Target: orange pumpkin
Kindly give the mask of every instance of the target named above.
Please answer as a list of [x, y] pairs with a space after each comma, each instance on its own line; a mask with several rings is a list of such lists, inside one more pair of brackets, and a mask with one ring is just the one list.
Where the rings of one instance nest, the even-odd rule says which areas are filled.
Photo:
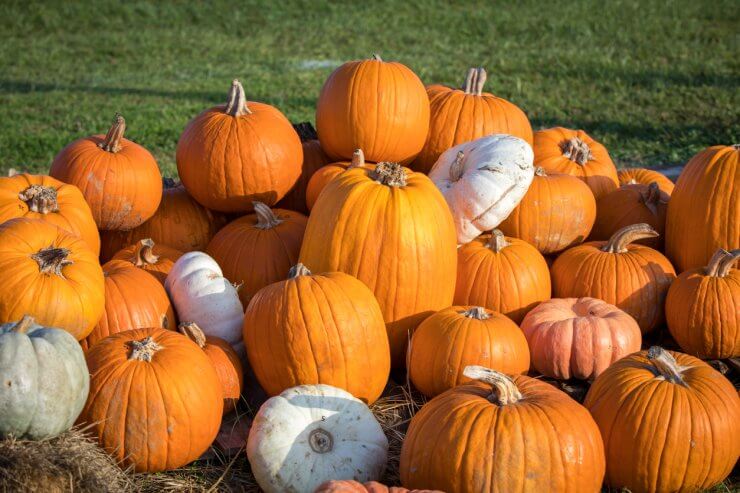
[[389, 161], [408, 163], [422, 150], [429, 126], [429, 102], [422, 82], [409, 68], [399, 62], [384, 62], [375, 54], [371, 59], [347, 62], [336, 69], [325, 82], [317, 102], [316, 123], [321, 145], [330, 158], [336, 160], [351, 159], [354, 150], [359, 148], [364, 151], [366, 159], [372, 162]]
[[699, 268], [707, 264], [717, 248], [732, 249], [740, 247], [740, 175], [740, 145], [735, 146], [716, 146], [708, 148], [693, 157], [685, 166], [678, 179], [668, 207], [666, 226], [666, 253], [680, 272], [693, 268]]
[[103, 315], [104, 295], [103, 273], [96, 256], [85, 241], [45, 221], [25, 218], [15, 218], [0, 225], [0, 271], [5, 275], [4, 282], [0, 284], [0, 320], [19, 320], [26, 314], [32, 316], [39, 325], [64, 329], [69, 332], [79, 341], [90, 333]]
[[597, 215], [591, 234], [591, 240], [606, 240], [623, 227], [639, 223], [649, 224], [654, 230], [658, 232], [659, 236], [637, 240], [637, 242], [658, 250], [663, 251], [663, 237], [665, 230], [666, 213], [670, 196], [661, 191], [656, 181], [648, 185], [639, 184], [623, 185], [618, 189], [602, 196], [596, 203]]
[[720, 249], [715, 254], [706, 268], [693, 269], [683, 272], [671, 285], [666, 300], [666, 318], [671, 335], [685, 352], [704, 359], [720, 359], [740, 357], [740, 270], [733, 267], [740, 256], [740, 249], [729, 251]]
[[159, 168], [154, 158], [145, 148], [123, 137], [126, 126], [122, 115], [117, 115], [106, 136], [97, 135], [77, 140], [66, 146], [55, 158], [51, 166], [50, 175], [60, 181], [74, 185], [80, 189], [91, 210], [98, 228], [102, 230], [131, 230], [152, 217], [160, 203], [162, 192], [162, 179]]
[[429, 401], [412, 419], [403, 444], [400, 460], [401, 483], [407, 488], [438, 488], [444, 491], [461, 493], [533, 491], [600, 492], [605, 468], [604, 449], [598, 428], [586, 409], [554, 386], [527, 376], [511, 377], [476, 365], [465, 368], [465, 376], [485, 383], [476, 382], [455, 387]]
[[469, 383], [470, 379], [463, 375], [464, 368], [470, 365], [479, 365], [488, 367], [507, 374], [521, 374], [529, 371], [530, 355], [527, 341], [519, 327], [508, 318], [500, 314], [481, 307], [469, 307], [453, 306], [436, 313], [422, 322], [412, 336], [408, 359], [409, 378], [417, 389], [427, 396], [432, 397], [463, 383]]
[[590, 233], [596, 217], [597, 209], [595, 199], [588, 186], [578, 178], [565, 174], [549, 174], [541, 167], [537, 167], [533, 180], [523, 199], [506, 219], [499, 225], [499, 229], [506, 235], [524, 240], [534, 246], [544, 255], [555, 253], [585, 241]]
[[597, 200], [603, 195], [617, 189], [619, 184], [616, 168], [610, 157], [606, 148], [581, 130], [572, 130], [560, 127], [541, 130], [534, 133], [534, 165], [542, 167], [549, 173], [563, 173], [578, 177], [590, 187]]
[[243, 386], [243, 369], [239, 357], [228, 342], [215, 336], [206, 336], [197, 324], [193, 322], [179, 324], [179, 331], [199, 346], [211, 361], [220, 381], [224, 401], [223, 410], [224, 416], [235, 410], [240, 398]]
[[227, 279], [240, 286], [239, 293], [242, 304], [246, 307], [252, 297], [265, 286], [284, 279], [290, 268], [297, 262], [308, 218], [297, 212], [277, 209], [272, 210], [265, 204], [255, 202], [254, 206], [255, 212], [231, 222], [217, 233], [208, 245], [206, 252], [218, 263]]
[[550, 275], [546, 261], [536, 248], [524, 241], [515, 238], [505, 237], [501, 231], [495, 230], [490, 234], [484, 234], [467, 244], [460, 247], [458, 251], [458, 265], [454, 299], [455, 305], [466, 305], [481, 306], [505, 315], [516, 323], [520, 323], [528, 311], [551, 297], [551, 284]]
[[168, 246], [159, 244], [155, 244], [151, 238], [146, 238], [121, 250], [113, 256], [113, 260], [121, 260], [126, 261], [154, 276], [163, 286], [166, 278], [175, 262], [183, 255], [183, 253]]
[[156, 328], [130, 330], [112, 335], [102, 340], [85, 354], [91, 376], [89, 397], [78, 422], [88, 427], [103, 448], [122, 466], [130, 466], [137, 472], [156, 472], [175, 469], [196, 460], [208, 449], [218, 433], [223, 412], [223, 396], [218, 375], [207, 355], [192, 341], [177, 332]]
[[320, 169], [331, 162], [331, 160], [322, 149], [315, 128], [308, 122], [298, 123], [293, 125], [301, 140], [303, 152], [303, 161], [301, 174], [297, 182], [288, 194], [276, 204], [277, 208], [287, 209], [306, 214], [308, 213], [307, 202], [306, 197], [308, 184], [313, 175]]
[[387, 326], [394, 367], [404, 366], [409, 332], [434, 311], [450, 306], [453, 297], [456, 268], [456, 233], [451, 213], [443, 196], [427, 176], [407, 169], [396, 163], [384, 162], [372, 167], [350, 168], [330, 182], [321, 194], [310, 216], [300, 255], [300, 261], [315, 272], [344, 272], [356, 277], [370, 287], [379, 302]]
[[658, 184], [660, 190], [670, 196], [672, 194], [674, 187], [674, 183], [667, 177], [663, 174], [654, 170], [643, 168], [624, 168], [619, 170], [618, 171], [618, 179], [620, 185], [639, 184], [648, 185], [654, 182]]
[[356, 167], [360, 167], [365, 165], [363, 150], [358, 149], [354, 151], [351, 161], [344, 161], [332, 163], [322, 167], [314, 173], [309, 182], [306, 191], [306, 205], [309, 211], [312, 210], [321, 192], [331, 180], [349, 168]]
[[363, 483], [352, 480], [331, 480], [320, 485], [313, 493], [444, 493], [437, 490], [409, 490], [402, 487], [390, 486], [390, 487], [374, 481]]
[[83, 349], [87, 351], [102, 339], [110, 335], [132, 329], [152, 327], [158, 327], [174, 330], [176, 326], [175, 313], [166, 292], [161, 284], [153, 277], [127, 261], [117, 260], [111, 260], [102, 267], [105, 278], [105, 298], [104, 305], [105, 309], [103, 315], [91, 333], [81, 342]]
[[247, 101], [242, 85], [234, 79], [228, 97], [227, 104], [211, 108], [196, 116], [186, 127], [178, 142], [176, 156], [178, 172], [183, 184], [191, 195], [201, 204], [208, 208], [223, 212], [250, 212], [254, 201], [259, 201], [272, 206], [288, 193], [300, 177], [303, 158], [303, 153], [300, 138], [288, 120], [278, 109], [263, 103]]
[[551, 269], [554, 296], [559, 298], [582, 297], [593, 297], [614, 305], [631, 315], [638, 323], [642, 332], [647, 333], [664, 321], [664, 304], [668, 289], [675, 278], [675, 271], [666, 257], [652, 248], [634, 243], [638, 239], [655, 237], [659, 234], [647, 224], [636, 224], [620, 229], [607, 241], [588, 242], [565, 251], [556, 260]]
[[633, 492], [691, 492], [708, 490], [730, 474], [740, 454], [740, 399], [732, 384], [722, 375], [704, 362], [685, 354], [666, 351], [658, 347], [651, 347], [649, 351], [635, 353], [616, 362], [597, 378], [589, 390], [584, 403], [600, 428], [606, 452], [606, 484], [617, 489], [623, 488]]
[[519, 107], [504, 99], [483, 91], [487, 75], [484, 68], [469, 68], [465, 83], [461, 89], [435, 85], [427, 88], [427, 93], [430, 103], [430, 118], [429, 131], [424, 147], [411, 166], [414, 170], [427, 173], [444, 151], [459, 144], [492, 134], [511, 134], [524, 140], [531, 146], [533, 142], [533, 132], [527, 116]]
[[243, 329], [243, 336], [250, 364], [260, 384], [269, 395], [277, 395], [289, 388], [300, 385], [325, 384], [344, 389], [368, 404], [372, 404], [381, 394], [386, 384], [390, 369], [389, 345], [380, 308], [371, 291], [361, 281], [339, 271], [319, 275], [313, 274], [301, 263], [290, 269], [289, 279], [266, 286], [255, 295], [246, 310]]

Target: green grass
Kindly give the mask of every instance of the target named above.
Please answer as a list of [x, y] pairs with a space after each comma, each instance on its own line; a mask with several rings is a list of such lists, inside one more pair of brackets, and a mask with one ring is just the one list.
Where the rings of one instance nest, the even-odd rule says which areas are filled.
[[679, 165], [706, 145], [735, 143], [740, 135], [740, 71], [737, 27], [740, 20], [736, 3], [730, 0], [642, 1], [614, 1], [522, 2], [512, 7], [500, 2], [465, 2], [449, 7], [445, 1], [400, 1], [335, 3], [286, 1], [230, 2], [207, 7], [195, 2], [158, 3], [102, 1], [28, 3], [4, 0], [0, 5], [0, 172], [10, 167], [45, 172], [56, 153], [69, 141], [88, 134], [105, 132], [116, 111], [127, 117], [128, 136], [151, 150], [167, 175], [175, 174], [174, 152], [179, 135], [188, 120], [206, 107], [224, 101], [232, 77], [243, 80], [249, 98], [277, 105], [292, 121], [313, 120], [316, 98], [325, 79], [337, 63], [378, 53], [388, 60], [398, 60], [410, 66], [425, 81], [459, 85], [468, 66], [481, 65], [489, 70], [489, 90], [518, 104], [527, 112], [535, 129], [556, 125], [583, 128], [604, 143], [620, 165]]

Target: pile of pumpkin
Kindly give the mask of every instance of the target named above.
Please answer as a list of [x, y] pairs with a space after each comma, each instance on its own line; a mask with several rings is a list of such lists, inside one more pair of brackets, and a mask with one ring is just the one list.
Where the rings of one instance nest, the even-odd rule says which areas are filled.
[[[78, 422], [90, 425], [101, 446], [125, 466], [144, 472], [171, 470], [195, 460], [212, 444], [224, 416], [236, 408], [248, 369], [270, 397], [255, 416], [246, 448], [252, 471], [264, 491], [389, 491], [377, 483], [386, 465], [388, 441], [368, 408], [384, 391], [392, 368], [407, 371], [413, 386], [430, 399], [411, 420], [399, 463], [403, 486], [455, 492], [508, 491], [598, 491], [604, 483], [633, 491], [687, 491], [711, 487], [729, 475], [740, 453], [740, 397], [730, 381], [701, 359], [740, 357], [740, 172], [737, 146], [712, 146], [689, 160], [676, 185], [658, 172], [642, 169], [617, 170], [604, 146], [582, 131], [555, 128], [533, 132], [525, 114], [513, 104], [484, 91], [485, 70], [470, 69], [462, 89], [423, 84], [408, 67], [376, 57], [342, 64], [327, 80], [317, 101], [317, 132], [308, 124], [293, 126], [276, 107], [247, 100], [242, 85], [234, 80], [225, 105], [205, 110], [187, 125], [176, 148], [180, 185], [163, 179], [149, 151], [124, 137], [125, 121], [118, 115], [108, 133], [76, 140], [55, 156], [49, 176], [18, 175], [0, 179], [0, 323], [0, 417], [0, 434], [36, 439], [57, 434]], [[592, 381], [583, 405], [536, 376]], [[665, 325], [683, 352], [642, 347], [643, 336]]]

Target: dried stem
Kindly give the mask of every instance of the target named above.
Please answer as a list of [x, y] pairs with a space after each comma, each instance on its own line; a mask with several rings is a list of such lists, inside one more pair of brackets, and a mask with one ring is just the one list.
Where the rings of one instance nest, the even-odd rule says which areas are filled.
[[574, 137], [565, 141], [560, 144], [563, 156], [573, 161], [582, 166], [584, 166], [587, 162], [593, 158], [590, 148], [584, 141], [577, 137]]
[[19, 199], [26, 203], [30, 211], [45, 214], [52, 212], [58, 212], [59, 208], [57, 200], [57, 190], [51, 187], [47, 187], [39, 185], [31, 185], [30, 187], [19, 193]]
[[296, 278], [300, 276], [308, 276], [312, 275], [311, 271], [302, 263], [299, 263], [290, 268], [288, 275], [288, 279], [292, 279]]
[[135, 250], [132, 262], [135, 266], [140, 267], [156, 264], [159, 260], [159, 256], [154, 254], [153, 249], [155, 245], [154, 241], [150, 238], [146, 238], [139, 241]]
[[655, 215], [658, 216], [658, 207], [662, 200], [661, 191], [657, 182], [651, 182], [645, 190], [641, 192], [642, 201], [647, 208]]
[[197, 344], [200, 348], [204, 348], [206, 344], [206, 337], [201, 328], [194, 322], [184, 322], [179, 324], [178, 329], [180, 333], [181, 333]]
[[511, 405], [522, 399], [523, 396], [512, 379], [504, 374], [481, 366], [471, 365], [464, 368], [463, 375], [469, 378], [486, 383], [492, 386], [492, 392], [488, 397], [489, 401], [500, 406]]
[[659, 233], [646, 223], [640, 223], [625, 227], [615, 232], [607, 242], [600, 250], [610, 253], [623, 253], [628, 251], [627, 246], [638, 240], [646, 238], [653, 238], [659, 236]]
[[153, 355], [160, 350], [164, 348], [155, 342], [151, 336], [149, 336], [141, 340], [135, 341], [131, 341], [128, 343], [131, 348], [131, 353], [128, 359], [149, 362], [151, 362]]
[[123, 138], [126, 126], [124, 118], [118, 112], [115, 116], [114, 121], [107, 134], [103, 142], [98, 144], [99, 147], [108, 152], [117, 153], [121, 148], [121, 142]]
[[258, 201], [254, 201], [252, 202], [257, 219], [256, 228], [264, 230], [271, 229], [285, 221], [280, 218], [274, 213], [270, 207], [263, 203]]
[[353, 154], [350, 165], [349, 164], [348, 169], [352, 168], [361, 167], [365, 165], [364, 152], [360, 149], [356, 149]]
[[226, 107], [225, 109], [225, 113], [230, 115], [236, 117], [251, 113], [247, 105], [245, 93], [243, 86], [237, 79], [234, 79], [228, 94]]
[[688, 386], [681, 376], [681, 369], [672, 355], [659, 346], [653, 346], [648, 349], [647, 357], [654, 367], [658, 375], [664, 377], [666, 381], [686, 387]]
[[472, 318], [478, 320], [485, 320], [491, 318], [491, 316], [484, 307], [477, 306], [458, 312], [468, 318]]
[[501, 252], [505, 248], [511, 244], [506, 240], [504, 233], [497, 229], [495, 229], [491, 232], [491, 236], [487, 247], [497, 253]]
[[729, 251], [720, 248], [715, 253], [710, 260], [704, 272], [709, 276], [716, 277], [726, 277], [740, 256], [740, 249], [736, 249]]
[[57, 248], [52, 245], [37, 252], [30, 257], [37, 262], [41, 273], [49, 275], [55, 275], [64, 278], [63, 272], [63, 268], [68, 265], [72, 265], [73, 261], [67, 258], [70, 253], [70, 250], [63, 248]]
[[22, 319], [15, 324], [10, 330], [14, 332], [24, 334], [35, 324], [35, 320], [33, 316], [27, 314], [22, 317]]
[[464, 169], [465, 161], [465, 155], [463, 151], [458, 151], [455, 159], [451, 166], [449, 172], [451, 182], [457, 182], [462, 177]]
[[379, 162], [371, 173], [371, 177], [376, 181], [381, 184], [393, 187], [401, 187], [406, 186], [406, 174], [401, 164], [393, 162]]

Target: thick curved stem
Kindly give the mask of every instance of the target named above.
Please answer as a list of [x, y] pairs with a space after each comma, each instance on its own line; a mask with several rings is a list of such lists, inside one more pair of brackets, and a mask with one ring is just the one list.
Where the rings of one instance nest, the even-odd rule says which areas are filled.
[[19, 199], [26, 203], [30, 211], [45, 214], [52, 212], [58, 212], [59, 208], [57, 200], [57, 192], [55, 188], [38, 185], [33, 185], [18, 194]]
[[361, 167], [365, 165], [364, 152], [360, 149], [356, 149], [353, 154], [350, 165], [349, 164], [348, 169], [352, 168]]
[[726, 277], [737, 261], [740, 257], [740, 249], [736, 249], [729, 251], [720, 248], [713, 255], [705, 269], [705, 273], [709, 276], [716, 277]]
[[472, 318], [478, 320], [485, 320], [491, 318], [491, 316], [484, 307], [477, 306], [458, 312], [468, 318]]
[[302, 123], [293, 124], [293, 127], [297, 132], [302, 143], [314, 140], [318, 140], [318, 136], [316, 130], [310, 122], [300, 122]]
[[255, 225], [256, 228], [264, 230], [271, 229], [285, 221], [278, 217], [270, 208], [270, 207], [263, 203], [258, 201], [253, 201], [253, 205], [257, 221]]
[[63, 268], [68, 265], [72, 265], [73, 261], [67, 258], [71, 251], [64, 248], [58, 248], [50, 246], [31, 255], [31, 258], [37, 262], [41, 273], [49, 275], [55, 275], [64, 278], [63, 272]]
[[225, 113], [230, 115], [236, 117], [251, 113], [247, 105], [245, 93], [243, 86], [237, 79], [234, 79], [228, 94]]
[[155, 245], [154, 241], [150, 237], [139, 241], [135, 250], [132, 262], [135, 266], [140, 267], [156, 264], [159, 260], [159, 256], [154, 254], [153, 249]]
[[563, 156], [573, 161], [582, 166], [592, 159], [592, 154], [590, 148], [584, 141], [577, 137], [574, 137], [565, 141], [560, 144]]
[[657, 375], [662, 376], [666, 381], [686, 387], [688, 386], [681, 375], [681, 369], [672, 355], [659, 346], [653, 346], [648, 349], [647, 357], [655, 369]]
[[480, 96], [482, 95], [485, 83], [487, 79], [487, 72], [483, 67], [479, 67], [477, 70], [476, 84], [474, 88], [474, 94]]
[[504, 233], [497, 229], [495, 229], [491, 232], [491, 236], [487, 247], [497, 253], [501, 252], [505, 248], [511, 244], [506, 240]]
[[377, 182], [392, 187], [401, 187], [406, 186], [406, 174], [401, 164], [393, 162], [379, 162], [371, 173], [371, 177]]
[[488, 397], [489, 401], [500, 406], [511, 405], [521, 400], [523, 396], [514, 382], [511, 378], [504, 374], [481, 366], [471, 365], [464, 368], [463, 375], [474, 380], [483, 382], [492, 386], [492, 392]]
[[474, 80], [477, 75], [477, 69], [473, 67], [470, 67], [467, 72], [465, 81], [462, 87], [465, 94], [472, 94], [474, 90]]
[[123, 138], [126, 126], [125, 124], [125, 120], [118, 112], [115, 116], [114, 121], [107, 134], [103, 142], [98, 144], [99, 147], [108, 152], [117, 153], [121, 148], [121, 142]]
[[35, 320], [33, 316], [25, 314], [22, 319], [15, 324], [10, 330], [14, 332], [24, 334], [35, 324]]
[[194, 322], [184, 322], [179, 324], [178, 329], [180, 333], [181, 333], [197, 344], [200, 348], [204, 348], [206, 344], [206, 337], [201, 328]]
[[136, 341], [131, 341], [128, 343], [131, 349], [131, 353], [128, 359], [149, 362], [151, 362], [153, 355], [160, 350], [164, 348], [156, 343], [150, 335], [149, 337]]
[[641, 193], [642, 200], [645, 205], [651, 212], [653, 214], [657, 216], [658, 214], [658, 207], [662, 199], [660, 189], [657, 182], [651, 182], [648, 186], [648, 188]]
[[464, 171], [465, 159], [465, 155], [463, 151], [458, 151], [458, 152], [454, 161], [450, 167], [449, 172], [450, 181], [455, 182], [459, 181], [462, 176]]
[[311, 271], [303, 264], [299, 262], [297, 264], [290, 268], [288, 275], [288, 279], [293, 279], [302, 276], [308, 276], [312, 275]]
[[659, 233], [646, 223], [638, 223], [623, 228], [614, 233], [601, 250], [610, 253], [623, 253], [628, 251], [627, 246], [638, 240], [646, 238], [653, 238], [659, 236]]

